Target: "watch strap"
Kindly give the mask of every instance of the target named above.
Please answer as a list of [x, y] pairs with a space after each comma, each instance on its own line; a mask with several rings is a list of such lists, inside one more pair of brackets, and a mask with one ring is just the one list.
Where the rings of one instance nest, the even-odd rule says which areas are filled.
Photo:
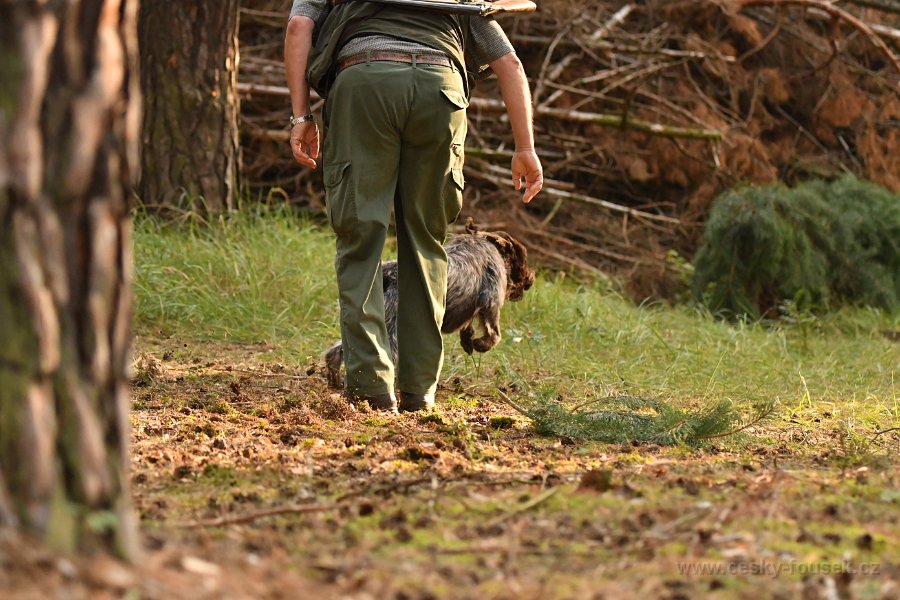
[[305, 114], [307, 115], [297, 116], [296, 117], [292, 115], [290, 118], [290, 123], [291, 127], [292, 127], [298, 124], [313, 120], [314, 118], [312, 114]]

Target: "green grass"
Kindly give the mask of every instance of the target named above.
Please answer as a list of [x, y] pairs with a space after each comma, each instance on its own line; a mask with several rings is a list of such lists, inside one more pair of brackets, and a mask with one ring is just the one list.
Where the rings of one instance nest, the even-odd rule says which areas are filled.
[[333, 244], [327, 234], [285, 213], [246, 214], [206, 227], [161, 225], [152, 219], [138, 218], [136, 225], [136, 301], [137, 331], [139, 335], [175, 336], [196, 341], [226, 341], [241, 344], [273, 344], [282, 349], [284, 357], [296, 357], [304, 352], [314, 352], [326, 340], [334, 336], [337, 311], [336, 288], [333, 273]]
[[[545, 271], [521, 302], [508, 304], [502, 313], [503, 341], [493, 351], [470, 359], [454, 337], [446, 337], [447, 354], [437, 410], [418, 416], [334, 412], [347, 405], [307, 369], [339, 334], [331, 234], [284, 212], [241, 214], [205, 228], [164, 226], [140, 217], [136, 223], [136, 320], [139, 382], [132, 419], [135, 504], [156, 537], [198, 547], [186, 551], [226, 566], [231, 550], [251, 551], [274, 570], [287, 563], [311, 580], [345, 581], [349, 593], [403, 589], [408, 595], [508, 597], [510, 580], [540, 592], [522, 597], [587, 597], [599, 590], [611, 597], [666, 597], [677, 588], [687, 597], [751, 598], [760, 592], [799, 598], [805, 585], [801, 571], [786, 571], [777, 577], [689, 575], [680, 570], [683, 563], [805, 566], [844, 561], [884, 565], [882, 576], [854, 578], [852, 597], [875, 597], [897, 563], [897, 523], [889, 517], [898, 504], [896, 460], [899, 422], [900, 316], [861, 308], [822, 315], [795, 313], [776, 323], [721, 322], [698, 306], [636, 306], [605, 285]], [[571, 409], [609, 395], [649, 398], [689, 413], [728, 400], [745, 410], [759, 401], [778, 400], [775, 414], [757, 428], [701, 446], [613, 443], [537, 435], [535, 424], [498, 402], [502, 393], [520, 404], [558, 397]], [[186, 530], [183, 523], [302, 503], [348, 502], [340, 511], [268, 517], [239, 527]]]
[[[801, 315], [778, 323], [720, 322], [697, 306], [636, 306], [605, 285], [544, 272], [521, 302], [507, 304], [502, 315], [503, 341], [492, 352], [471, 358], [463, 354], [455, 337], [446, 337], [447, 356], [442, 379], [459, 392], [495, 395], [499, 386], [515, 397], [542, 397], [552, 393], [573, 404], [618, 393], [646, 397], [695, 408], [729, 400], [739, 405], [776, 400], [781, 416], [802, 425], [826, 414], [836, 419], [844, 443], [866, 445], [868, 437], [854, 438], [854, 431], [878, 431], [900, 422], [900, 343], [889, 338], [900, 329], [900, 316], [864, 309], [848, 309], [822, 316]], [[161, 225], [147, 218], [136, 219], [136, 329], [139, 336], [157, 339], [174, 338], [187, 343], [226, 342], [241, 345], [262, 344], [269, 348], [261, 360], [281, 361], [291, 365], [310, 364], [339, 335], [331, 234], [283, 211], [242, 214], [205, 228]]]

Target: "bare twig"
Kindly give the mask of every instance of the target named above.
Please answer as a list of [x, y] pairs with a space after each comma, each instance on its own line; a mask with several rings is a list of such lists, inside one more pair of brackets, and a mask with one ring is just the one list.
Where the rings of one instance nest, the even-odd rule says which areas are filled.
[[888, 27], [883, 25], [877, 24], [869, 24], [872, 30], [882, 36], [891, 38], [896, 42], [900, 42], [900, 29]]
[[526, 409], [520, 405], [516, 403], [506, 394], [501, 390], [498, 389], [497, 392], [500, 396], [503, 402], [504, 402], [513, 408], [518, 412], [524, 415], [528, 415]]
[[[631, 54], [638, 55], [654, 55], [671, 57], [716, 60], [728, 63], [736, 62], [736, 57], [713, 52], [702, 52], [694, 50], [685, 50], [661, 47], [645, 47], [619, 42], [598, 41], [590, 44], [597, 49], [612, 51], [625, 55]], [[554, 38], [520, 34], [509, 36], [514, 43], [530, 43], [547, 45]], [[561, 40], [559, 46], [582, 48], [589, 43], [589, 38], [570, 38]]]
[[609, 274], [576, 257], [569, 256], [540, 246], [533, 245], [529, 247], [534, 252], [545, 256], [562, 265], [567, 265], [577, 270], [595, 277], [606, 282], [610, 278]]
[[539, 105], [540, 100], [546, 85], [548, 74], [548, 70], [552, 60], [555, 49], [560, 42], [571, 30], [572, 24], [571, 21], [559, 31], [547, 49], [535, 87], [533, 94], [532, 102], [535, 106]]
[[[524, 555], [561, 558], [570, 557], [597, 558], [600, 548], [598, 547], [597, 552], [571, 550], [566, 548], [549, 549], [531, 548], [517, 548], [516, 552]], [[477, 554], [499, 555], [508, 552], [509, 548], [495, 544], [485, 546], [472, 546], [452, 548], [436, 547], [429, 548], [432, 552], [444, 555], [454, 555]]]
[[240, 515], [229, 515], [211, 519], [180, 523], [175, 523], [174, 526], [187, 529], [213, 527], [248, 523], [259, 519], [289, 514], [305, 514], [335, 510], [349, 506], [352, 503], [330, 503], [326, 504], [290, 505], [270, 508]]
[[895, 0], [844, 0], [847, 2], [861, 6], [895, 14], [900, 14], [900, 3]]
[[900, 74], [900, 60], [887, 45], [866, 23], [844, 10], [832, 4], [817, 0], [738, 0], [738, 4], [742, 8], [750, 6], [768, 5], [775, 6], [793, 5], [821, 10], [847, 23], [858, 30], [869, 39], [871, 43], [881, 50]]
[[889, 433], [896, 431], [900, 431], [900, 427], [894, 427], [875, 432], [871, 437], [866, 445], [866, 449], [867, 449], [877, 442], [878, 438], [883, 435]]
[[596, 43], [605, 38], [613, 28], [623, 23], [631, 13], [635, 7], [631, 4], [627, 4], [614, 13], [608, 21], [591, 35], [589, 39], [590, 43]]
[[556, 244], [561, 244], [588, 253], [594, 253], [621, 263], [640, 264], [645, 262], [641, 257], [624, 255], [597, 246], [593, 246], [576, 242], [567, 238], [537, 229], [531, 231], [535, 237], [548, 239]]
[[432, 475], [422, 477], [385, 484], [373, 489], [370, 485], [358, 491], [346, 493], [338, 498], [339, 503], [343, 502], [349, 499], [362, 496], [389, 495], [399, 490], [406, 491], [416, 486], [426, 484], [432, 482]]
[[755, 55], [767, 47], [775, 38], [781, 30], [786, 17], [786, 11], [783, 7], [779, 12], [777, 22], [766, 37], [758, 44], [755, 47], [741, 55], [738, 60], [742, 63], [751, 57]]
[[[551, 197], [560, 198], [606, 209], [612, 211], [630, 215], [636, 218], [678, 225], [682, 224], [679, 219], [662, 215], [658, 215], [641, 211], [611, 202], [579, 194], [558, 189], [545, 185], [541, 193]], [[473, 176], [486, 180], [502, 188], [509, 186], [510, 181], [482, 172], [469, 172]]]
[[500, 524], [522, 513], [532, 509], [538, 506], [552, 497], [560, 491], [561, 486], [556, 486], [545, 491], [537, 495], [529, 500], [518, 505], [511, 510], [488, 522], [486, 527], [492, 527]]
[[624, 213], [639, 219], [643, 219], [676, 225], [680, 225], [681, 221], [677, 218], [649, 213], [607, 201], [571, 192], [555, 189], [551, 187], [547, 187], [542, 191], [549, 196], [595, 206], [616, 212]]
[[[722, 131], [679, 127], [649, 122], [634, 118], [629, 118], [623, 121], [622, 115], [588, 113], [563, 109], [547, 108], [538, 107], [535, 111], [535, 117], [549, 117], [571, 122], [597, 124], [601, 126], [627, 129], [658, 136], [717, 140], [722, 139], [723, 135]], [[238, 83], [238, 91], [244, 93], [259, 93], [289, 97], [289, 91], [287, 87], [281, 86], [268, 86], [243, 83]], [[506, 110], [505, 104], [500, 100], [480, 98], [471, 98], [470, 107], [495, 112], [502, 112]]]

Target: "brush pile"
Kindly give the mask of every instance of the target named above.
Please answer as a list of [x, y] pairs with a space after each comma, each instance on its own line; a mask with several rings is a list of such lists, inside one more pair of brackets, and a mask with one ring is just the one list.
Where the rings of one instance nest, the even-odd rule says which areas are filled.
[[[613, 271], [628, 274], [632, 293], [638, 297], [668, 297], [675, 282], [671, 249], [688, 258], [696, 251], [713, 197], [741, 183], [783, 182], [791, 185], [813, 178], [835, 179], [848, 173], [898, 192], [900, 186], [900, 1], [884, 0], [542, 0], [536, 14], [501, 18], [531, 80], [535, 99], [537, 147], [545, 166], [546, 191], [530, 206], [522, 206], [509, 182], [509, 161], [513, 144], [495, 81], [481, 81], [472, 102], [467, 153], [466, 213], [486, 228], [501, 227], [525, 241], [537, 259], [545, 264], [598, 273]], [[307, 210], [319, 211], [323, 203], [320, 175], [299, 170], [289, 157], [286, 123], [289, 112], [281, 60], [287, 0], [244, 0], [241, 27], [242, 132], [245, 179], [262, 197], [276, 193]]]

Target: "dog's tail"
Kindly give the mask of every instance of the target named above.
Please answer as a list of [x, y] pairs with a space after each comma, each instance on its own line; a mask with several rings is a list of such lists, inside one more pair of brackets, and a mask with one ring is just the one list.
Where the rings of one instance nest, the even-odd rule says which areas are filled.
[[341, 342], [336, 342], [324, 355], [327, 379], [328, 383], [331, 388], [339, 390], [343, 388], [343, 382], [341, 376], [341, 366], [343, 362], [343, 351]]

